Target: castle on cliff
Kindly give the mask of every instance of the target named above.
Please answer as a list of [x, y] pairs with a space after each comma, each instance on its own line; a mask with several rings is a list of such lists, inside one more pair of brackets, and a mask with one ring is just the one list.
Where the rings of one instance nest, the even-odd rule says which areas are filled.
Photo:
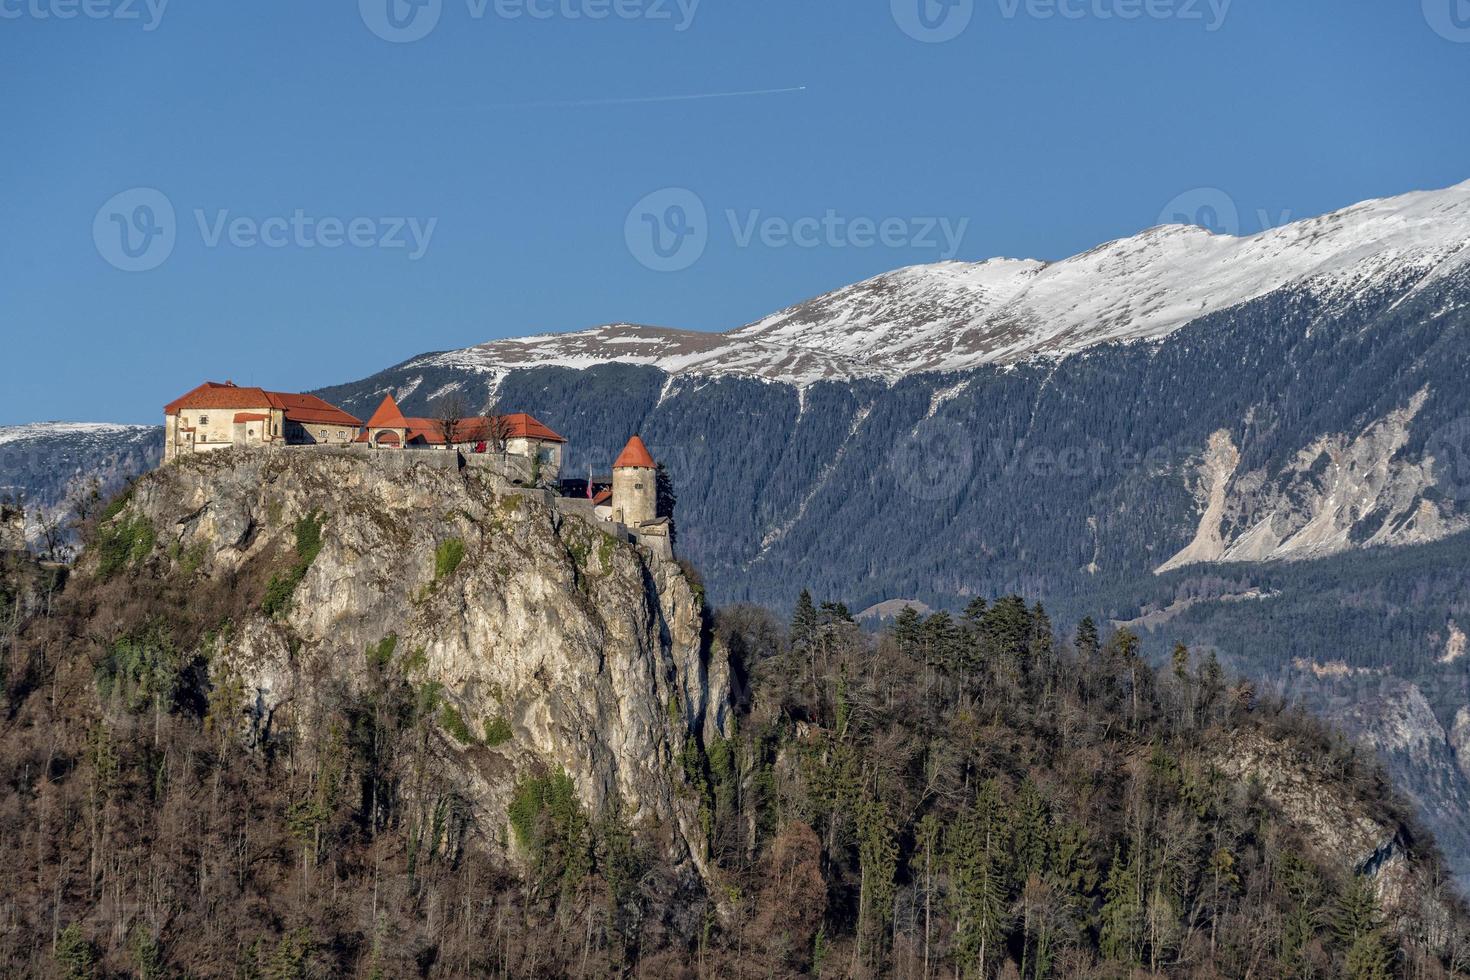
[[663, 554], [672, 557], [672, 515], [659, 513], [658, 465], [640, 436], [633, 435], [616, 459], [610, 477], [568, 484], [560, 480], [568, 441], [532, 415], [519, 413], [463, 418], [406, 417], [392, 394], [387, 394], [366, 422], [316, 396], [272, 391], [228, 382], [206, 382], [165, 406], [165, 463], [224, 450], [323, 448], [369, 455], [453, 451], [459, 460], [482, 460], [500, 464], [510, 484], [533, 488], [556, 488], [551, 498], [561, 510], [624, 529], [629, 536]]

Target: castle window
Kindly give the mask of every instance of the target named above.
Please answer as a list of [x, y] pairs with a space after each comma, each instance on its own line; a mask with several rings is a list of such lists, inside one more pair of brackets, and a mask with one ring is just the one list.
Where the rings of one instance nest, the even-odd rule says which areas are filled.
[[635, 490], [643, 490], [645, 486], [641, 483], [635, 483]]
[[208, 425], [209, 419], [207, 415], [202, 415], [199, 417], [198, 424], [201, 425]]

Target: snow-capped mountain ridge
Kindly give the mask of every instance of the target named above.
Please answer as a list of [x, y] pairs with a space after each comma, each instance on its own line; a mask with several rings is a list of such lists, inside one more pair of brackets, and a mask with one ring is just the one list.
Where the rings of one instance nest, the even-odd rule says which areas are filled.
[[121, 424], [114, 423], [62, 422], [40, 422], [13, 426], [0, 426], [0, 445], [42, 438], [80, 436], [118, 437], [148, 433], [154, 430], [155, 426]]
[[1470, 263], [1470, 181], [1451, 188], [1372, 201], [1244, 237], [1220, 235], [1192, 226], [1160, 226], [1060, 261], [993, 259], [977, 263], [951, 262], [900, 269], [810, 300], [724, 334], [614, 323], [579, 332], [497, 341], [460, 351], [426, 356], [413, 364], [497, 372], [544, 365], [584, 368], [606, 362], [648, 364], [674, 374], [743, 375], [802, 385], [822, 380], [867, 377], [893, 379], [918, 372], [963, 370], [983, 365], [1073, 354], [1099, 344], [1159, 340], [1199, 317], [1233, 307], [1286, 287], [1307, 289], [1328, 301], [1345, 301], [1385, 280], [1430, 281]]

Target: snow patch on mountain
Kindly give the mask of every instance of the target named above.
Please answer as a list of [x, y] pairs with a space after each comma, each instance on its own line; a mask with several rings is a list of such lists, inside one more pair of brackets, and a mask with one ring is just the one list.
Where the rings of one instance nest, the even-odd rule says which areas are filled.
[[129, 434], [143, 435], [152, 433], [157, 427], [152, 426], [105, 423], [60, 422], [43, 422], [11, 426], [0, 426], [0, 445], [61, 437], [125, 436]]
[[1160, 226], [1059, 262], [1000, 258], [978, 263], [950, 262], [902, 269], [829, 293], [724, 334], [616, 323], [583, 331], [498, 341], [463, 350], [424, 356], [410, 364], [490, 373], [545, 365], [581, 369], [612, 362], [653, 366], [672, 374], [739, 375], [804, 386], [824, 380], [871, 378], [890, 381], [919, 372], [960, 371], [983, 365], [1071, 355], [1101, 343], [1156, 341], [1197, 319], [1288, 287], [1305, 289], [1328, 303], [1347, 302], [1385, 280], [1408, 281], [1419, 287], [1470, 264], [1470, 181], [1451, 188], [1373, 201], [1244, 237], [1218, 235], [1193, 226]]

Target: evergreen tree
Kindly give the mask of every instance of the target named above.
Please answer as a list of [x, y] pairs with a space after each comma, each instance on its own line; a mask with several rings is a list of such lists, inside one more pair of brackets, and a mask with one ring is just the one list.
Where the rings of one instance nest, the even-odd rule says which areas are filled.
[[1038, 874], [1048, 867], [1051, 848], [1049, 823], [1046, 803], [1033, 781], [1028, 778], [1022, 783], [1015, 806], [1012, 811], [1011, 830], [1012, 851], [1015, 860], [1017, 882], [1024, 882], [1031, 874]]
[[988, 607], [987, 601], [982, 597], [977, 596], [968, 602], [962, 616], [963, 621], [967, 628], [978, 630]]
[[666, 466], [661, 461], [656, 467], [656, 517], [669, 519], [669, 535], [671, 543], [677, 543], [677, 526], [674, 518], [677, 504], [677, 496], [672, 476]]
[[1354, 877], [1339, 897], [1333, 916], [1332, 933], [1337, 943], [1347, 950], [1344, 961], [1345, 975], [1351, 980], [1389, 980], [1393, 975], [1393, 950], [1386, 934], [1377, 899], [1371, 881], [1365, 877]]
[[1348, 980], [1389, 980], [1393, 977], [1392, 954], [1388, 943], [1380, 931], [1362, 935], [1348, 950], [1344, 963]]
[[1032, 609], [1031, 618], [1031, 627], [1030, 659], [1034, 663], [1048, 662], [1052, 656], [1054, 643], [1054, 632], [1052, 623], [1042, 604], [1038, 601]]
[[923, 661], [926, 667], [953, 670], [962, 663], [962, 640], [960, 632], [947, 612], [939, 612], [928, 618], [924, 623], [922, 629], [922, 637]]
[[1031, 616], [1023, 599], [1014, 595], [999, 599], [987, 612], [981, 622], [982, 641], [988, 659], [1009, 677], [1019, 679], [1023, 674], [1028, 663], [1032, 637]]
[[1075, 644], [1078, 654], [1085, 660], [1094, 658], [1100, 650], [1100, 639], [1098, 629], [1092, 617], [1086, 617], [1078, 625]]
[[96, 949], [86, 938], [74, 922], [63, 930], [57, 938], [54, 956], [60, 976], [68, 980], [89, 980], [96, 975], [97, 961]]
[[946, 840], [952, 894], [951, 903], [955, 934], [955, 959], [964, 970], [983, 977], [988, 975], [992, 965], [1000, 961], [1004, 934], [1005, 894], [982, 814], [971, 808], [964, 812], [951, 828]]
[[892, 629], [893, 636], [900, 652], [909, 657], [914, 657], [919, 646], [922, 621], [918, 612], [911, 606], [906, 605], [895, 619]]
[[816, 609], [809, 591], [803, 588], [798, 599], [791, 623], [789, 638], [792, 651], [807, 655], [815, 642], [818, 620]]
[[859, 858], [861, 879], [859, 921], [859, 939], [870, 951], [880, 949], [887, 926], [892, 919], [895, 885], [894, 880], [899, 852], [896, 827], [887, 807], [877, 801], [869, 800], [858, 807]]
[[1104, 902], [1099, 914], [1100, 947], [1104, 957], [1116, 962], [1137, 966], [1140, 961], [1140, 953], [1143, 913], [1137, 875], [1131, 861], [1125, 862], [1116, 848], [1103, 889]]

